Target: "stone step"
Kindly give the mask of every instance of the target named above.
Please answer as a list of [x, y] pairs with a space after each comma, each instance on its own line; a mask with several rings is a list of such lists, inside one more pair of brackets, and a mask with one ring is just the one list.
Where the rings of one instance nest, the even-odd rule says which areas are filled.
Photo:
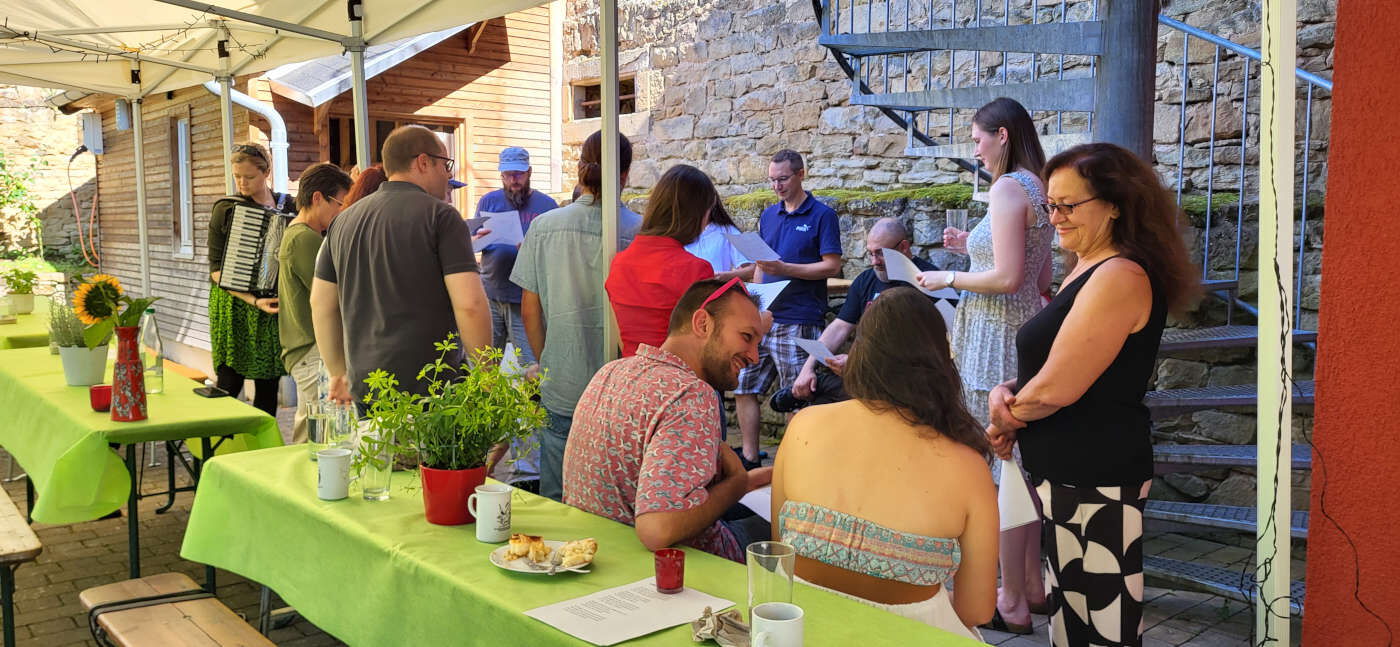
[[[1238, 571], [1220, 567], [1155, 556], [1144, 556], [1144, 573], [1149, 583], [1170, 588], [1180, 588], [1199, 591], [1228, 598], [1249, 604], [1254, 602], [1255, 577], [1249, 570]], [[1305, 584], [1300, 581], [1292, 581], [1289, 605], [1290, 613], [1302, 616], [1305, 593]]]
[[[1153, 451], [1157, 474], [1200, 471], [1214, 469], [1236, 467], [1254, 468], [1257, 464], [1257, 445], [1216, 445], [1212, 444], [1190, 445], [1163, 445], [1154, 445]], [[1292, 448], [1292, 470], [1311, 470], [1311, 447], [1305, 444], [1294, 444]]]
[[[1256, 326], [1238, 325], [1227, 325], [1214, 327], [1186, 329], [1170, 329], [1163, 333], [1159, 352], [1164, 353], [1202, 349], [1250, 346], [1257, 344], [1258, 330]], [[1316, 331], [1294, 330], [1292, 340], [1296, 343], [1310, 343], [1316, 341], [1317, 335]]]
[[[1229, 407], [1244, 407], [1255, 406], [1257, 401], [1256, 384], [1247, 384], [1151, 391], [1146, 394], [1144, 401], [1154, 420], [1201, 410]], [[1311, 406], [1314, 401], [1314, 384], [1311, 380], [1297, 381], [1292, 400], [1294, 406]]]
[[[1257, 524], [1256, 509], [1251, 507], [1148, 500], [1144, 514], [1145, 519], [1166, 522], [1168, 526], [1183, 526], [1216, 528], [1251, 533], [1255, 533]], [[1297, 539], [1306, 539], [1308, 533], [1309, 515], [1308, 511], [1294, 511], [1291, 516], [1290, 535]]]

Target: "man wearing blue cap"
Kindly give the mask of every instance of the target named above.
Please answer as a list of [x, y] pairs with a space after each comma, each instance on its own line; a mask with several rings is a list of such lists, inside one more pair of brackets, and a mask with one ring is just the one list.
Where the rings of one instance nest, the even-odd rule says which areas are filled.
[[[521, 316], [522, 289], [509, 280], [517, 257], [518, 245], [492, 244], [480, 251], [483, 283], [490, 304], [493, 326], [493, 345], [502, 349], [508, 339], [521, 352], [521, 364], [527, 366], [536, 362]], [[519, 147], [507, 147], [500, 152], [498, 169], [502, 179], [502, 189], [488, 193], [481, 198], [477, 208], [477, 217], [482, 217], [484, 213], [519, 212], [522, 233], [527, 231], [530, 224], [538, 215], [557, 208], [557, 203], [550, 197], [530, 187], [531, 168], [528, 151]]]

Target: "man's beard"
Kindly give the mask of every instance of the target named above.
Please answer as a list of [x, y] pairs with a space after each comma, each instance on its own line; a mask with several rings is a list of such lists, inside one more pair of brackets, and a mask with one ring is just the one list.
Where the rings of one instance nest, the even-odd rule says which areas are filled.
[[872, 266], [878, 279], [882, 282], [889, 282], [889, 278], [888, 274], [887, 269], [883, 268], [876, 268]]
[[707, 341], [702, 350], [701, 365], [705, 373], [702, 377], [707, 383], [718, 391], [728, 391], [737, 387], [738, 383], [737, 372], [731, 372], [731, 363], [734, 359], [733, 355], [726, 354], [719, 348], [718, 329], [714, 337]]
[[527, 179], [520, 191], [513, 191], [508, 188], [503, 188], [505, 196], [509, 204], [516, 210], [523, 210], [527, 203], [531, 190], [530, 185]]

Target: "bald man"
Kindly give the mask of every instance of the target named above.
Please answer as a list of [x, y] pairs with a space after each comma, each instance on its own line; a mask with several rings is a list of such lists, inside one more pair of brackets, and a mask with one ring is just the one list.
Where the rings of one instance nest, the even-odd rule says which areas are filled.
[[[899, 220], [894, 218], [883, 218], [872, 226], [866, 237], [866, 249], [872, 265], [854, 280], [841, 310], [836, 317], [823, 331], [818, 340], [834, 353], [850, 338], [866, 308], [885, 290], [896, 285], [908, 285], [902, 281], [890, 281], [886, 269], [884, 255], [885, 249], [893, 249], [911, 259], [921, 272], [937, 267], [931, 263], [911, 254], [910, 230]], [[841, 354], [830, 360], [830, 371], [818, 371], [816, 358], [808, 357], [791, 389], [784, 389], [777, 391], [769, 402], [774, 411], [787, 412], [815, 403], [832, 402], [847, 399], [840, 376], [847, 355]]]

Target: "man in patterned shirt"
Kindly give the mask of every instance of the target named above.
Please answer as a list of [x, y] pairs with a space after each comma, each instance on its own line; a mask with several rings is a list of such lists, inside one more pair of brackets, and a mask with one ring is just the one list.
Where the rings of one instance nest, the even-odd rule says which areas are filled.
[[640, 344], [635, 356], [608, 363], [593, 377], [578, 403], [564, 459], [564, 503], [634, 526], [639, 539], [650, 551], [682, 543], [739, 562], [748, 543], [769, 539], [769, 523], [736, 503], [748, 490], [749, 477], [736, 453], [721, 443], [716, 392], [734, 388], [740, 369], [755, 363], [765, 323], [754, 300], [737, 279], [726, 282], [710, 279], [696, 282], [682, 296], [670, 318], [667, 338], [660, 348]]

